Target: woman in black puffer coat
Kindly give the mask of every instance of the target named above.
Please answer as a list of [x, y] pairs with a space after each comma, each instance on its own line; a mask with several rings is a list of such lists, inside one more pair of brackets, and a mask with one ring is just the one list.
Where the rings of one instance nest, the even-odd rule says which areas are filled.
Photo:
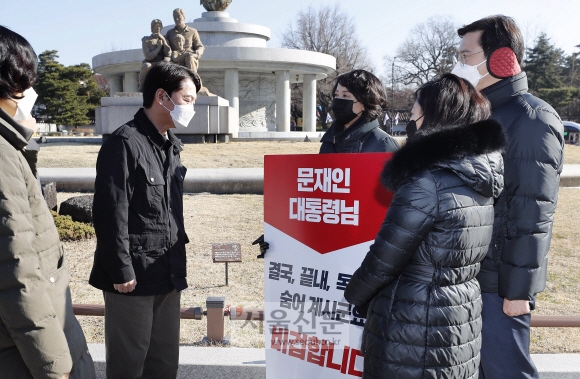
[[475, 379], [478, 375], [482, 305], [479, 286], [475, 278], [491, 241], [494, 215], [493, 204], [503, 187], [503, 163], [500, 152], [506, 142], [500, 123], [488, 119], [491, 105], [467, 82], [451, 74], [447, 74], [424, 85], [418, 91], [411, 117], [419, 129], [385, 166], [382, 176], [383, 183], [395, 194], [382, 226], [366, 257], [351, 279], [345, 292], [346, 299], [367, 315], [361, 349], [364, 353], [364, 378], [415, 379], [434, 378], [457, 379]]
[[399, 148], [397, 141], [381, 129], [377, 118], [381, 116], [383, 110], [386, 106], [386, 93], [380, 80], [370, 72], [363, 70], [354, 70], [339, 76], [336, 80], [333, 90], [333, 96], [332, 109], [335, 120], [332, 125], [322, 137], [320, 150], [320, 154], [335, 153], [354, 153], [393, 152]]

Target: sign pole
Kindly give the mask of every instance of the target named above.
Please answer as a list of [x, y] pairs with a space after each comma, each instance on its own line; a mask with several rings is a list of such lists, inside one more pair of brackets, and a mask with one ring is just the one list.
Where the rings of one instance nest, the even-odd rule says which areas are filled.
[[225, 263], [225, 285], [229, 287], [229, 279], [228, 262], [242, 262], [241, 251], [241, 247], [239, 243], [213, 243], [212, 246], [212, 259], [214, 263]]

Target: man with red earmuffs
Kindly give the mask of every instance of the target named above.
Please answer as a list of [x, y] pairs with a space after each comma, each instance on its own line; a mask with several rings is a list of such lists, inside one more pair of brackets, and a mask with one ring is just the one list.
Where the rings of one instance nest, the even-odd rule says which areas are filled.
[[488, 98], [492, 106], [492, 118], [501, 123], [509, 140], [503, 155], [505, 168], [503, 193], [495, 202], [493, 239], [477, 277], [481, 287], [483, 303], [483, 319], [480, 379], [519, 378], [540, 378], [529, 354], [530, 332], [530, 310], [534, 310], [536, 295], [546, 288], [547, 259], [563, 161], [564, 140], [562, 123], [557, 113], [550, 105], [529, 93], [526, 74], [519, 68], [525, 51], [522, 34], [512, 18], [500, 15], [483, 18], [457, 30], [461, 38], [458, 61], [452, 73], [469, 81]]

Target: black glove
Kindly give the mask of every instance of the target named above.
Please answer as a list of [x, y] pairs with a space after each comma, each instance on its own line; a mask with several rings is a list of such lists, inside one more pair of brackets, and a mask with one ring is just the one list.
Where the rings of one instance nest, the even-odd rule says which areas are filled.
[[353, 306], [353, 316], [357, 317], [358, 318], [366, 318], [367, 316], [370, 303], [371, 302], [358, 306]]
[[259, 246], [261, 254], [257, 256], [257, 258], [261, 258], [263, 259], [266, 252], [269, 248], [269, 243], [264, 241], [264, 235], [263, 233], [260, 237], [255, 240], [252, 244], [253, 245], [259, 244]]

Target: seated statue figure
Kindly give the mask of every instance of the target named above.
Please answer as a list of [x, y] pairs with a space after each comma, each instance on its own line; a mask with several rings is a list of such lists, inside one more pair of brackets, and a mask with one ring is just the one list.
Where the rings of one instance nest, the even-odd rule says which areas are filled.
[[171, 48], [165, 37], [161, 34], [162, 26], [163, 28], [162, 22], [158, 19], [154, 19], [151, 23], [151, 30], [152, 34], [149, 36], [142, 37], [142, 48], [145, 58], [143, 62], [139, 76], [139, 87], [141, 91], [145, 78], [152, 64], [161, 61], [171, 61]]
[[[188, 26], [185, 22], [185, 13], [182, 8], [178, 8], [173, 11], [173, 16], [175, 23], [175, 27], [169, 30], [166, 34], [165, 38], [169, 43], [172, 50], [183, 51], [187, 53], [186, 57], [179, 56], [181, 60], [177, 62], [173, 58], [173, 61], [187, 67], [197, 72], [199, 58], [201, 57], [204, 51], [204, 47], [196, 29]], [[177, 47], [178, 36], [183, 37], [183, 47]]]
[[195, 72], [197, 72], [198, 66], [199, 55], [190, 49], [185, 47], [185, 40], [184, 36], [180, 34], [176, 34], [171, 44], [176, 47], [172, 51], [171, 56], [171, 60], [175, 63], [186, 67], [190, 69]]

